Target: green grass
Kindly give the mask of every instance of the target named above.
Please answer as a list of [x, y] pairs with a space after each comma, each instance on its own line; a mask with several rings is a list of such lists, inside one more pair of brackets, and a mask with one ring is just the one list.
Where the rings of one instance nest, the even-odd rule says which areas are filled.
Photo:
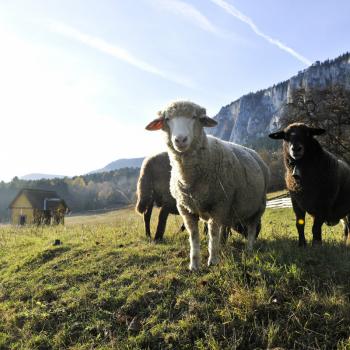
[[[277, 347], [287, 349], [350, 349], [350, 251], [343, 245], [341, 225], [324, 229], [324, 242], [323, 247], [298, 249], [292, 209], [268, 210], [264, 216], [262, 234], [252, 254], [245, 252], [245, 241], [234, 233], [222, 250], [221, 265], [208, 269], [205, 264], [207, 257], [207, 238], [202, 236], [202, 270], [198, 273], [190, 273], [187, 269], [189, 261], [188, 233], [175, 234], [182, 221], [178, 216], [169, 220], [165, 242], [161, 244], [152, 244], [145, 239], [141, 217], [128, 209], [100, 215], [67, 218], [66, 226], [46, 228], [4, 226], [0, 228], [0, 349], [264, 349]], [[60, 239], [63, 245], [53, 246], [54, 239]]]
[[267, 194], [267, 199], [270, 200], [283, 195], [287, 195], [288, 194], [288, 190], [284, 189], [285, 190], [274, 191], [276, 192], [271, 192]]

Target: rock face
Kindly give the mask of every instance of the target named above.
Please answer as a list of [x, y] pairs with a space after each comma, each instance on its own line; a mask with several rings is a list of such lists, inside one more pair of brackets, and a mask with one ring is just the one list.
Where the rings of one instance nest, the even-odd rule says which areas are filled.
[[290, 101], [290, 97], [293, 91], [302, 88], [306, 90], [315, 89], [321, 89], [330, 86], [339, 85], [350, 91], [350, 53], [347, 53], [331, 61], [328, 60], [322, 63], [317, 62], [308, 68], [294, 76], [288, 80], [261, 91], [245, 95], [221, 109], [218, 114], [214, 117], [218, 122], [217, 126], [207, 131], [211, 134], [225, 140], [235, 142], [241, 144], [253, 144], [260, 138], [264, 137], [269, 133], [279, 128], [283, 107]]

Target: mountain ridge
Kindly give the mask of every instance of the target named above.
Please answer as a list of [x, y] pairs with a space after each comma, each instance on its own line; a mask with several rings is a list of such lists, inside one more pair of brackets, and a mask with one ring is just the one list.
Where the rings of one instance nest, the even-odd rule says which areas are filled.
[[[141, 157], [137, 158], [121, 158], [111, 162], [102, 168], [88, 172], [86, 175], [97, 173], [109, 172], [123, 168], [141, 168], [142, 163], [145, 157]], [[32, 181], [39, 180], [49, 180], [59, 178], [57, 179], [62, 179], [66, 177], [71, 178], [79, 175], [70, 176], [64, 175], [60, 175], [40, 173], [31, 173], [19, 177], [20, 180]]]
[[98, 173], [102, 172], [106, 172], [128, 167], [131, 168], [141, 168], [141, 165], [145, 157], [140, 157], [138, 158], [121, 158], [116, 160], [109, 163], [104, 167], [90, 172], [88, 174]]
[[330, 86], [339, 85], [350, 91], [350, 53], [348, 52], [332, 60], [327, 60], [323, 62], [317, 61], [309, 67], [299, 72], [291, 78], [273, 85], [267, 88], [246, 94], [223, 107], [220, 110], [213, 118], [219, 122], [217, 126], [208, 131], [210, 134], [228, 141], [249, 145], [253, 139], [257, 139], [265, 137], [268, 133], [280, 127], [281, 118], [283, 106], [290, 101], [292, 93], [298, 89], [304, 88], [305, 90], [317, 88], [321, 89]]
[[37, 180], [46, 179], [50, 179], [61, 178], [59, 179], [66, 177], [65, 175], [43, 174], [45, 173], [31, 173], [29, 174], [24, 175], [20, 177], [19, 178], [19, 179], [24, 180]]

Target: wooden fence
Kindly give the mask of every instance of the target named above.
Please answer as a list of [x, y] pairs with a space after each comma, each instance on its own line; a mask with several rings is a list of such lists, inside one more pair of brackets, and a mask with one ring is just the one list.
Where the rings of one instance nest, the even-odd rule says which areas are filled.
[[266, 208], [270, 208], [274, 209], [281, 208], [290, 208], [292, 207], [292, 203], [290, 197], [282, 197], [284, 198], [279, 197], [279, 198], [272, 199], [268, 201], [267, 202]]

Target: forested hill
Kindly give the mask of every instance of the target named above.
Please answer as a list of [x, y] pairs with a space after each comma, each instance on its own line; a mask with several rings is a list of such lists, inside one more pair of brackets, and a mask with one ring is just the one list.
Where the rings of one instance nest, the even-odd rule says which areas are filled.
[[73, 213], [91, 210], [114, 208], [121, 207], [134, 202], [135, 198], [136, 184], [140, 169], [138, 168], [123, 168], [114, 171], [92, 174], [70, 178], [66, 177], [62, 179], [58, 178], [52, 179], [30, 180], [22, 180], [16, 177], [10, 183], [0, 182], [0, 222], [6, 222], [9, 218], [9, 213], [8, 206], [15, 197], [19, 190], [23, 188], [32, 188], [56, 191], [60, 197], [64, 199]]

